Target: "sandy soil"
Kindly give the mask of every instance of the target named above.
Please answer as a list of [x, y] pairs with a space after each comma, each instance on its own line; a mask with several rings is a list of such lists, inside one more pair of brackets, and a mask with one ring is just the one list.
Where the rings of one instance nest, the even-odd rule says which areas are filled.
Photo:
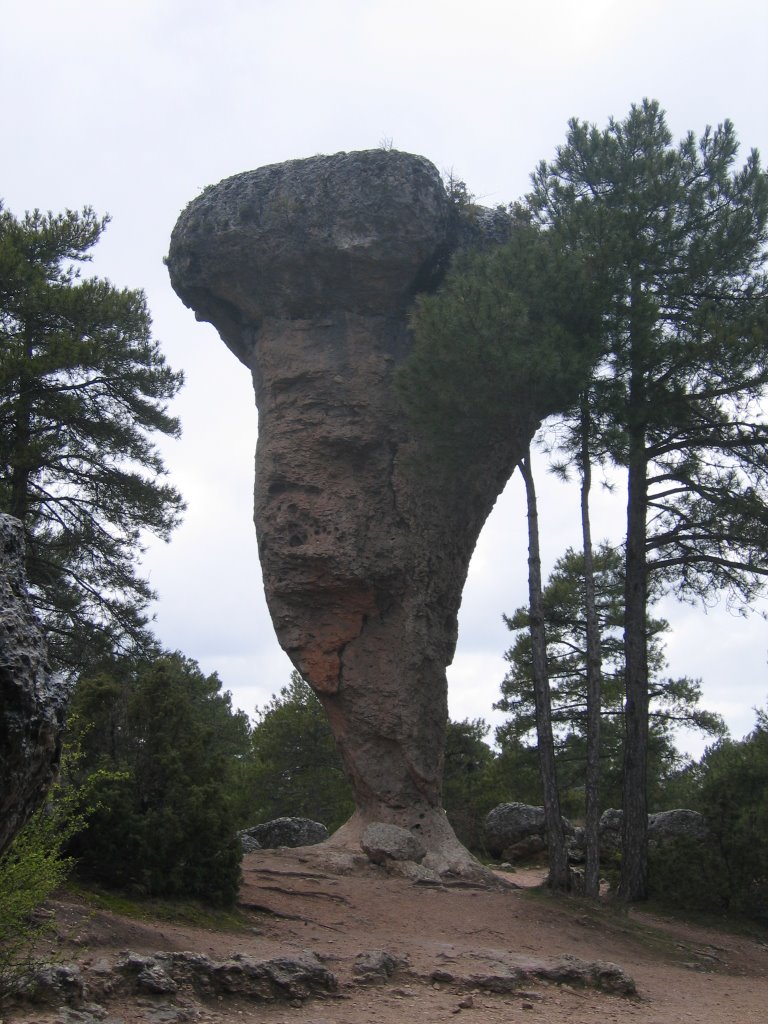
[[[354, 872], [341, 874], [312, 848], [298, 851], [264, 851], [246, 856], [241, 901], [249, 920], [243, 932], [220, 931], [123, 918], [64, 900], [59, 907], [60, 918], [69, 924], [64, 958], [85, 964], [127, 949], [139, 952], [190, 950], [224, 960], [237, 953], [263, 957], [313, 950], [339, 979], [339, 993], [330, 997], [267, 1005], [228, 999], [205, 1003], [189, 995], [109, 1001], [103, 1024], [163, 1024], [186, 1020], [209, 1024], [436, 1024], [449, 1021], [593, 1024], [618, 1021], [640, 1024], [760, 1024], [768, 1020], [768, 934], [745, 936], [683, 924], [635, 910], [625, 915], [605, 904], [596, 908], [574, 898], [556, 898], [537, 888], [543, 873], [535, 869], [504, 876], [518, 886], [489, 891], [472, 888], [420, 886], [362, 862]], [[632, 998], [550, 982], [534, 982], [513, 993], [494, 994], [475, 981], [508, 959], [562, 957], [615, 962], [634, 978], [639, 995]], [[369, 950], [384, 950], [408, 961], [389, 978], [365, 985], [352, 973], [355, 956]], [[74, 1024], [86, 1018], [67, 1010], [31, 1008], [0, 1014], [0, 1024]]]

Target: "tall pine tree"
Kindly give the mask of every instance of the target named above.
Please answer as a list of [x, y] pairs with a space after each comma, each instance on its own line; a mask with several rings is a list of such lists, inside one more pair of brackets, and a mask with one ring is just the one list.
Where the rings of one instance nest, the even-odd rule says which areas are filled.
[[675, 147], [659, 104], [645, 100], [621, 122], [612, 119], [605, 130], [573, 119], [553, 162], [539, 164], [528, 201], [540, 222], [587, 260], [607, 289], [602, 336], [604, 358], [594, 384], [594, 425], [614, 461], [626, 470], [628, 492], [625, 577], [626, 726], [622, 895], [631, 901], [647, 896], [647, 809], [648, 679], [646, 619], [650, 576], [655, 574], [682, 596], [708, 599], [719, 590], [748, 603], [768, 572], [764, 555], [768, 542], [768, 427], [759, 408], [768, 386], [768, 285], [764, 271], [768, 218], [768, 179], [754, 150], [741, 169], [733, 169], [739, 144], [730, 121], [696, 139], [691, 132]]
[[79, 265], [87, 262], [108, 221], [87, 208], [57, 215], [35, 211], [19, 219], [0, 207], [0, 508], [22, 520], [27, 538], [27, 573], [35, 602], [48, 628], [50, 652], [57, 667], [76, 671], [111, 651], [119, 652], [149, 643], [145, 611], [153, 592], [136, 570], [144, 530], [166, 539], [178, 522], [184, 504], [178, 492], [164, 480], [165, 470], [153, 436], [177, 436], [181, 428], [166, 406], [181, 386], [183, 376], [170, 370], [152, 336], [150, 318], [142, 291], [115, 288], [108, 280], [80, 277]]

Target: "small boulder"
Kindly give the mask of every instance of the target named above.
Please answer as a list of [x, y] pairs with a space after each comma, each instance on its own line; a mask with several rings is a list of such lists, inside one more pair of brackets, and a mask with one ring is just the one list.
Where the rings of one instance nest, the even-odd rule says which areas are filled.
[[319, 844], [328, 839], [329, 834], [325, 825], [307, 818], [295, 817], [281, 817], [241, 831], [240, 836], [244, 852], [250, 852], [255, 849], [274, 849], [282, 847], [294, 848]]
[[[484, 837], [487, 850], [494, 857], [508, 859], [524, 859], [546, 849], [546, 829], [544, 808], [517, 802], [511, 802], [499, 805], [490, 811], [484, 822]], [[562, 818], [563, 825], [567, 838], [575, 832], [568, 819]]]
[[384, 864], [387, 860], [419, 862], [426, 856], [426, 849], [420, 839], [406, 829], [394, 825], [381, 822], [374, 822], [367, 826], [363, 833], [361, 840], [361, 847], [371, 861], [378, 864]]
[[608, 808], [602, 813], [599, 824], [599, 834], [600, 856], [604, 859], [620, 851], [623, 813], [620, 809]]
[[242, 850], [244, 854], [257, 851], [263, 848], [261, 844], [253, 835], [249, 834], [248, 830], [244, 830], [238, 833], [240, 840]]
[[681, 838], [685, 838], [700, 843], [706, 843], [712, 839], [712, 835], [702, 814], [694, 810], [681, 808], [664, 811], [649, 815], [648, 824], [648, 839], [650, 847], [661, 846]]
[[515, 862], [531, 860], [535, 859], [547, 851], [547, 844], [543, 834], [532, 834], [507, 847], [503, 850], [501, 855], [505, 858]]
[[358, 954], [353, 965], [353, 972], [357, 980], [361, 982], [382, 982], [392, 977], [398, 969], [408, 966], [408, 959], [383, 950], [370, 950]]
[[[650, 848], [663, 846], [681, 838], [686, 838], [698, 843], [706, 843], [712, 838], [703, 816], [699, 812], [689, 809], [674, 809], [648, 815], [648, 843]], [[603, 858], [621, 850], [623, 811], [616, 809], [607, 809], [601, 816], [599, 828], [600, 838], [600, 851]]]

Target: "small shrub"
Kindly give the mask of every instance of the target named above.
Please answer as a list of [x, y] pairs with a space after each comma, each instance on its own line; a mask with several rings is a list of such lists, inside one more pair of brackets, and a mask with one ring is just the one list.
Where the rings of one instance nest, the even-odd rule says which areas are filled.
[[69, 816], [69, 807], [66, 802], [62, 805], [53, 804], [44, 806], [37, 811], [0, 859], [0, 1002], [35, 965], [34, 948], [45, 926], [35, 915], [35, 911], [62, 885], [72, 867], [72, 860], [62, 855], [62, 846], [77, 825]]
[[205, 676], [194, 662], [176, 653], [138, 664], [116, 665], [101, 675], [80, 680], [72, 702], [82, 717], [74, 735], [79, 735], [88, 755], [80, 769], [92, 809], [84, 827], [74, 836], [67, 850], [76, 858], [79, 877], [142, 897], [193, 898], [221, 906], [234, 905], [239, 887], [241, 850], [237, 835], [231, 790], [234, 779], [233, 768], [247, 748], [248, 733], [246, 717], [232, 711], [230, 694], [221, 694], [218, 676]]
[[682, 836], [661, 846], [649, 850], [649, 892], [652, 898], [679, 909], [713, 913], [723, 913], [728, 909], [730, 901], [729, 885], [726, 865], [716, 843], [703, 843], [688, 837]]

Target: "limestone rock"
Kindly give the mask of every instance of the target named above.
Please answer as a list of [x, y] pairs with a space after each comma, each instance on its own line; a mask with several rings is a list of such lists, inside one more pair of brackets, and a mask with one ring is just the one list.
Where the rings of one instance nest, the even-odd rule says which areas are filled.
[[366, 827], [361, 840], [361, 847], [372, 862], [382, 864], [388, 860], [420, 862], [426, 855], [427, 851], [420, 839], [409, 831], [394, 825], [378, 822], [374, 822]]
[[[378, 820], [419, 831], [438, 864], [449, 870], [478, 867], [457, 841], [439, 806], [447, 709], [446, 666], [452, 660], [457, 637], [457, 614], [469, 562], [482, 525], [537, 427], [536, 409], [520, 408], [518, 428], [502, 443], [480, 447], [471, 466], [438, 474], [431, 470], [429, 441], [416, 435], [399, 401], [394, 378], [411, 345], [406, 311], [415, 294], [436, 285], [456, 237], [449, 200], [436, 168], [421, 156], [378, 150], [293, 161], [239, 174], [205, 190], [181, 215], [173, 232], [167, 264], [174, 289], [199, 318], [214, 323], [224, 341], [252, 373], [259, 414], [254, 518], [267, 600], [280, 644], [323, 701], [355, 794], [357, 815], [329, 841], [356, 850], [365, 825]], [[499, 231], [498, 218], [490, 217], [489, 231]]]
[[262, 1002], [287, 1001], [332, 993], [338, 989], [337, 979], [312, 952], [304, 951], [262, 960], [236, 953], [228, 960], [214, 960], [203, 954], [191, 952], [159, 952], [151, 954], [128, 952], [114, 963], [92, 967], [65, 964], [47, 965], [31, 970], [22, 988], [14, 992], [15, 999], [41, 1003], [66, 1003], [80, 1008], [86, 999], [110, 999], [118, 995], [174, 996], [183, 993], [193, 993], [204, 998], [233, 996]]
[[245, 829], [240, 833], [245, 849], [248, 844], [255, 842], [251, 849], [275, 849], [281, 847], [299, 847], [317, 844], [325, 841], [329, 835], [327, 828], [322, 823], [299, 817], [282, 817]]
[[[483, 829], [484, 839], [488, 851], [493, 856], [507, 858], [508, 852], [520, 859], [546, 849], [546, 834], [544, 808], [517, 802], [508, 802], [493, 808], [485, 818]], [[574, 830], [567, 819], [563, 819], [566, 836]]]
[[19, 521], [0, 513], [0, 853], [7, 846], [42, 800], [53, 779], [59, 761], [68, 689], [64, 679], [52, 673], [48, 664], [45, 642], [27, 594], [23, 565], [24, 555], [23, 527]]
[[515, 992], [524, 984], [537, 981], [594, 989], [615, 995], [632, 996], [636, 994], [636, 985], [633, 978], [617, 964], [606, 961], [585, 961], [569, 954], [557, 957], [528, 959], [509, 957], [503, 962], [499, 962], [493, 972], [479, 973], [467, 979], [472, 986], [499, 993]]
[[239, 835], [242, 851], [245, 854], [255, 852], [262, 849], [261, 845], [255, 837], [250, 834], [249, 830], [243, 830], [238, 833]]
[[[703, 844], [712, 841], [712, 835], [703, 816], [699, 812], [689, 809], [674, 809], [660, 812], [648, 815], [648, 838], [649, 848], [667, 845], [679, 838], [686, 838]], [[607, 809], [601, 816], [599, 828], [600, 834], [600, 852], [603, 859], [621, 850], [622, 814], [621, 809]]]
[[651, 814], [648, 819], [648, 836], [649, 846], [662, 846], [679, 838], [689, 839], [701, 843], [711, 842], [713, 837], [702, 814], [691, 809], [680, 808]]
[[602, 813], [599, 824], [600, 857], [604, 859], [620, 851], [621, 847], [622, 813], [621, 809], [609, 808]]
[[384, 981], [393, 976], [397, 970], [408, 966], [409, 961], [406, 957], [402, 957], [384, 950], [370, 950], [358, 954], [353, 965], [353, 973], [358, 981], [366, 983], [376, 983]]

